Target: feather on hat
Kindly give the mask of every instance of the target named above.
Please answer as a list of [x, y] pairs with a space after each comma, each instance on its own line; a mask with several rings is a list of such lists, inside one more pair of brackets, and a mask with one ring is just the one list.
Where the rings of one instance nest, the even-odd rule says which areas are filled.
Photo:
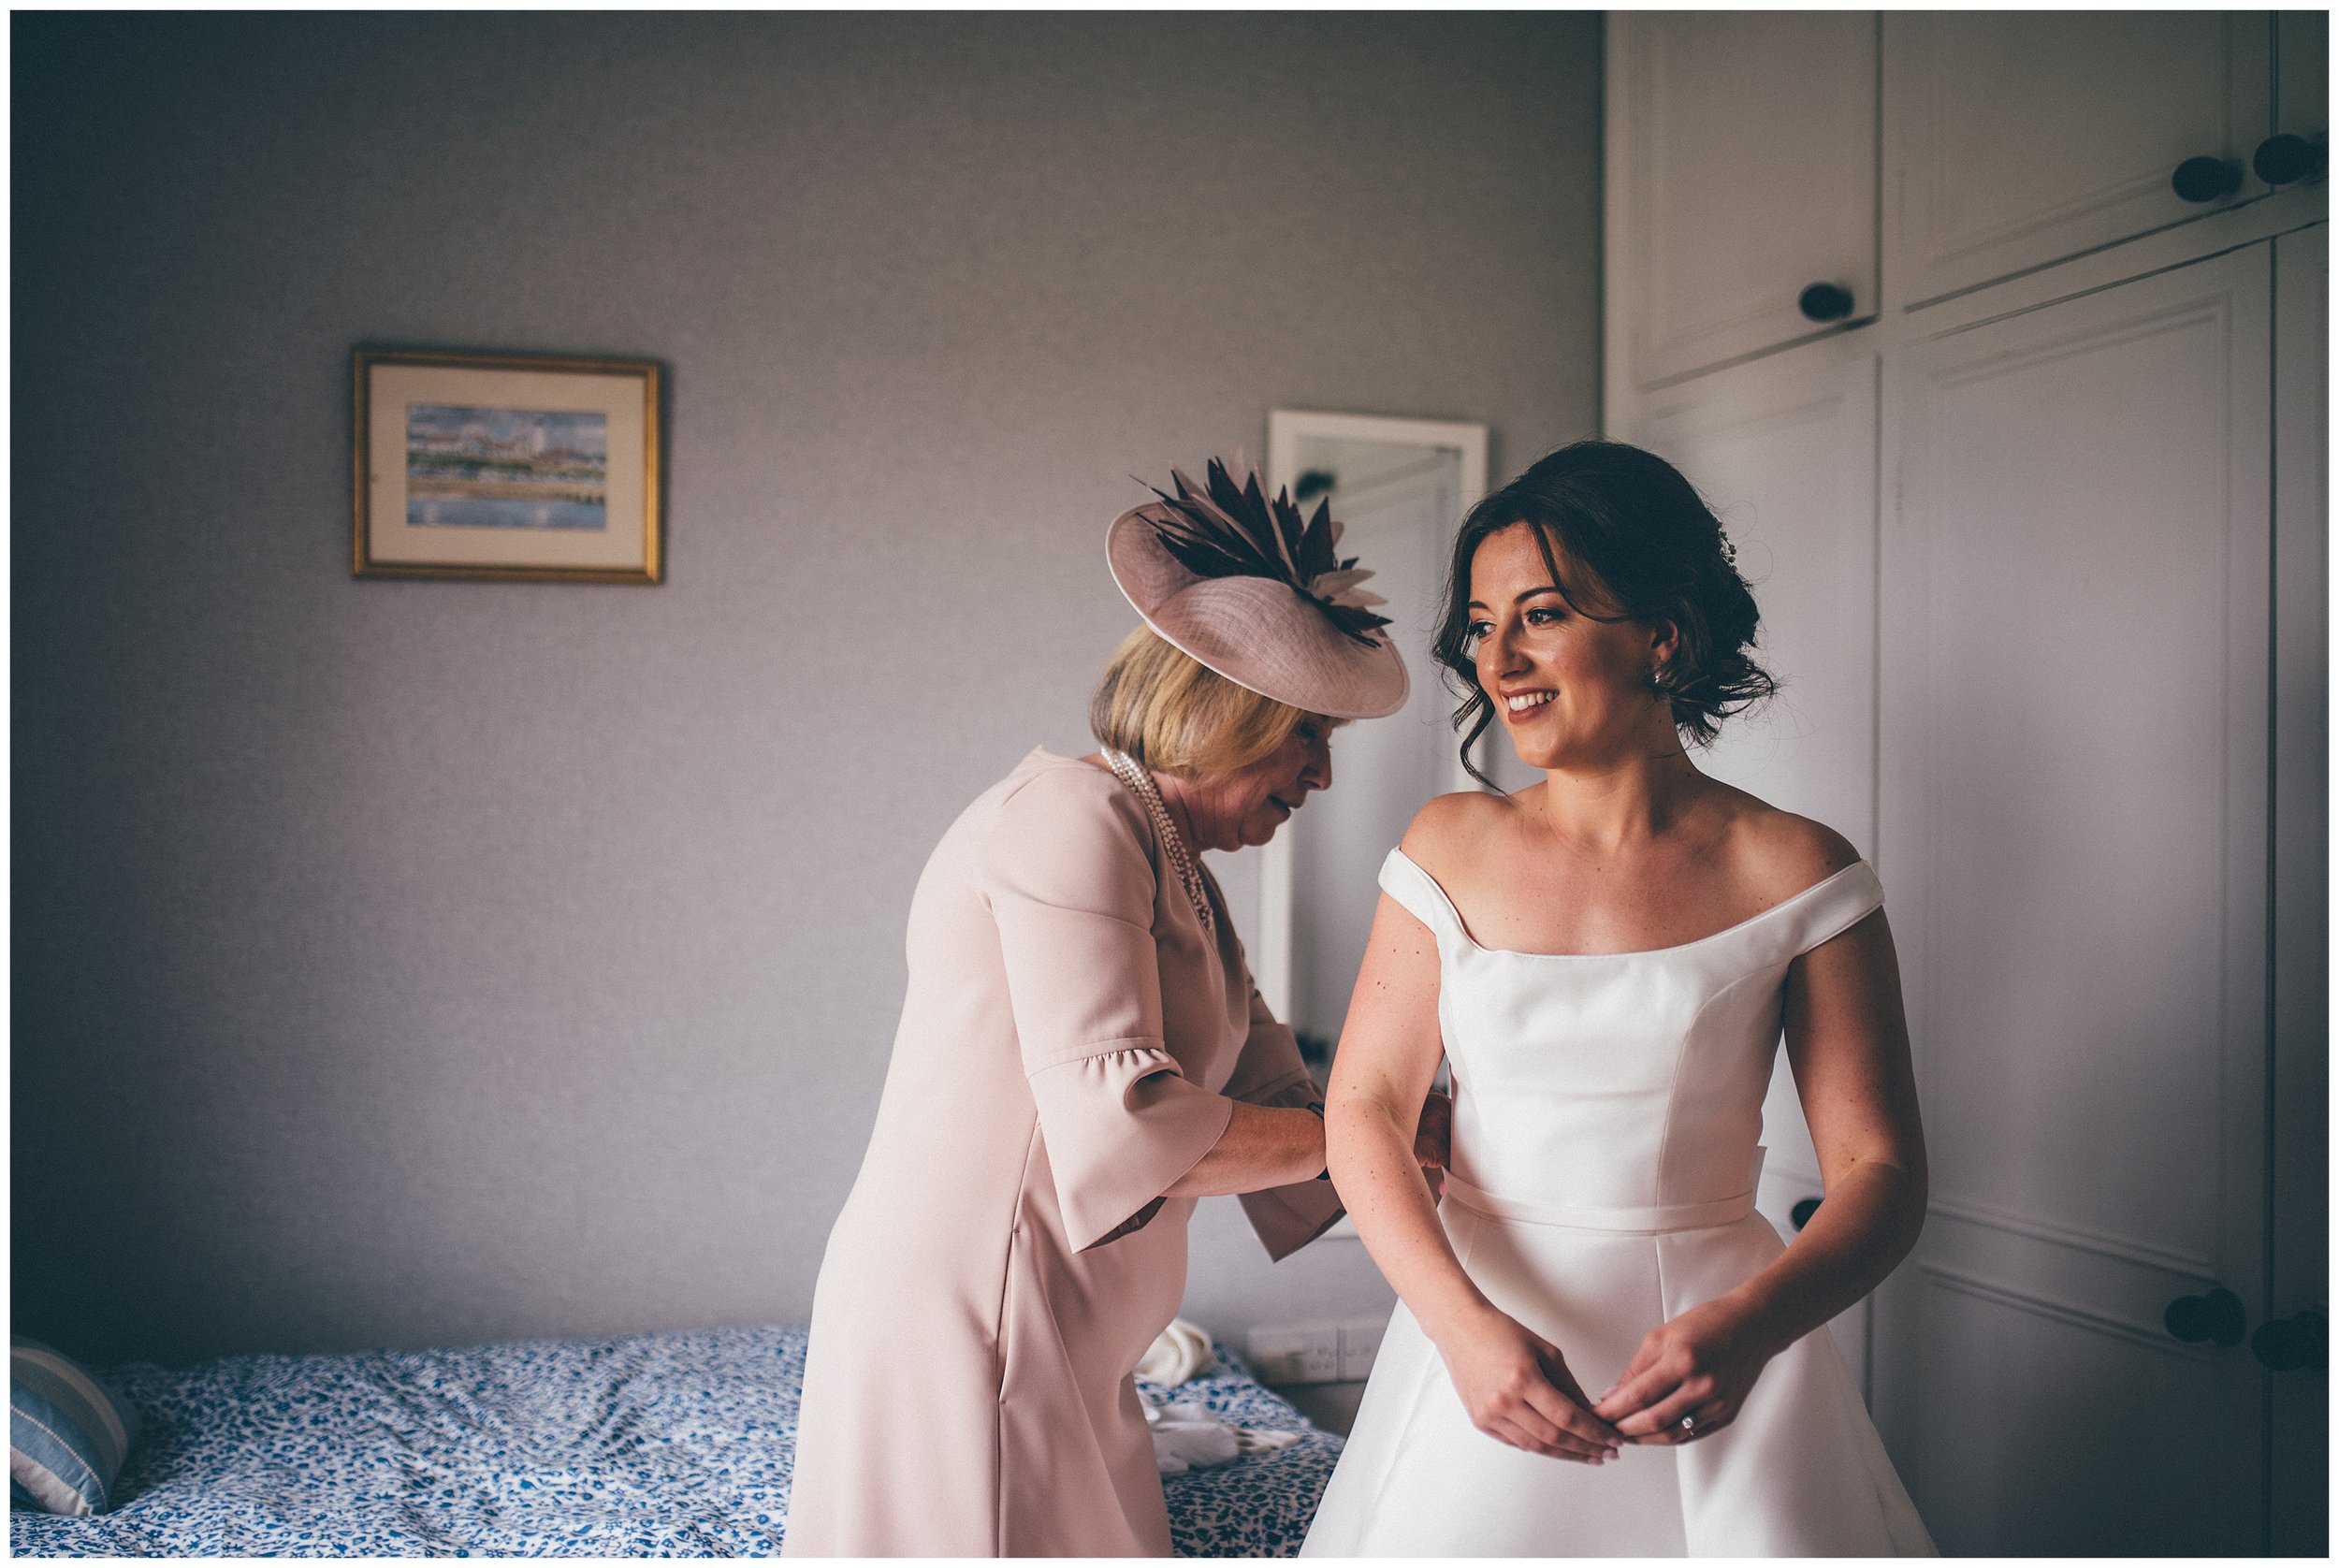
[[1328, 501], [1319, 501], [1314, 517], [1304, 523], [1286, 488], [1268, 502], [1255, 471], [1237, 487], [1226, 465], [1214, 457], [1206, 465], [1207, 487], [1197, 488], [1183, 472], [1171, 470], [1175, 496], [1151, 486], [1168, 515], [1151, 519], [1165, 548], [1198, 577], [1255, 576], [1282, 581], [1317, 604], [1340, 631], [1371, 647], [1380, 640], [1370, 634], [1390, 622], [1371, 610], [1387, 601], [1358, 587], [1373, 573], [1357, 567], [1357, 558], [1338, 559], [1333, 552], [1344, 527], [1330, 518]]
[[1271, 501], [1238, 450], [1232, 465], [1211, 459], [1201, 486], [1173, 469], [1170, 491], [1148, 486], [1157, 499], [1122, 514], [1108, 533], [1108, 557], [1117, 584], [1152, 630], [1213, 671], [1250, 690], [1304, 710], [1343, 718], [1380, 717], [1402, 706], [1411, 687], [1402, 658], [1382, 629], [1391, 623], [1373, 608], [1386, 602], [1359, 586], [1373, 573], [1335, 551], [1344, 530], [1324, 502], [1306, 519], [1283, 490]]

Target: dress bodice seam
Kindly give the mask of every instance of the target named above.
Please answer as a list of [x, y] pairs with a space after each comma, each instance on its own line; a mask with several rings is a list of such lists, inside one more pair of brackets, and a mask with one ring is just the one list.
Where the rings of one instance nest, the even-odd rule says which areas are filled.
[[[1682, 1070], [1691, 1053], [1688, 1042], [1694, 1039], [1707, 1014], [1723, 996], [1762, 977], [1769, 965], [1732, 979], [1714, 988], [1698, 1005], [1682, 1034], [1683, 1044], [1677, 1052], [1668, 1082], [1663, 1125], [1652, 1175], [1660, 1192], [1664, 1185], [1672, 1138], [1680, 1103], [1679, 1087]], [[1775, 1036], [1769, 1047], [1774, 1055], [1773, 1069], [1778, 1043]]]

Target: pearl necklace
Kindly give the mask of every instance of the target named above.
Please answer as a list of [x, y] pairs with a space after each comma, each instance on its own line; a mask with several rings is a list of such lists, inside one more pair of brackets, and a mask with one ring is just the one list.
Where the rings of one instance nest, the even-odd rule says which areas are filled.
[[1186, 847], [1154, 780], [1144, 767], [1125, 752], [1107, 748], [1102, 753], [1115, 776], [1138, 795], [1152, 821], [1205, 934], [1214, 931], [1213, 914], [1199, 865]]

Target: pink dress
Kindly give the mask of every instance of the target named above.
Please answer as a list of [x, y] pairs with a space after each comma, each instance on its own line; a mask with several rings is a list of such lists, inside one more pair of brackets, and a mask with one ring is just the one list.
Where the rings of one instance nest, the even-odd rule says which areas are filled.
[[[1182, 1300], [1192, 1199], [1161, 1197], [1223, 1134], [1234, 1101], [1300, 1106], [1316, 1097], [1291, 1036], [1258, 999], [1220, 900], [1213, 936], [1204, 932], [1137, 798], [1107, 771], [1039, 749], [961, 814], [929, 859], [909, 910], [908, 992], [869, 1151], [829, 1242], [815, 1296], [785, 1555], [1169, 1555], [1169, 1525], [1152, 1446], [1130, 1372]], [[1340, 1212], [1330, 1183], [1310, 1181], [1241, 1199], [1271, 1256], [1284, 1256], [1321, 1232]]]

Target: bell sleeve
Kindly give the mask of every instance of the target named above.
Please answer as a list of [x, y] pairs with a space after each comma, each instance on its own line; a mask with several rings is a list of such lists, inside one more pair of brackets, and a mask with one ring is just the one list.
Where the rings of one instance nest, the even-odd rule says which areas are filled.
[[[1234, 1072], [1224, 1091], [1228, 1096], [1262, 1106], [1301, 1108], [1321, 1100], [1322, 1095], [1301, 1059], [1292, 1029], [1275, 1019], [1245, 969], [1242, 980], [1249, 991], [1249, 1031]], [[1240, 1200], [1257, 1234], [1273, 1260], [1280, 1260], [1321, 1235], [1344, 1211], [1330, 1181], [1312, 1180], [1240, 1195]]]
[[1217, 1143], [1232, 1117], [1232, 1101], [1190, 1082], [1164, 1044], [1158, 964], [1152, 929], [1156, 876], [1136, 820], [1116, 809], [1114, 779], [1085, 768], [1043, 770], [1006, 799], [978, 859], [980, 887], [995, 922], [1023, 1066], [1034, 1100], [1068, 1241], [1076, 1252], [1143, 1227], [1167, 1189]]

